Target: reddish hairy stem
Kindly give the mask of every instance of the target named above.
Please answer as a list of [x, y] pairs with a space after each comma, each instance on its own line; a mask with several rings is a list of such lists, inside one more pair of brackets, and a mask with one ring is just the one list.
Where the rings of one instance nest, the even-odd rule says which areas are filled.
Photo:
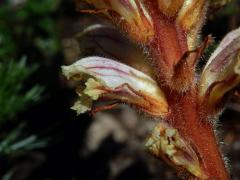
[[173, 23], [169, 23], [164, 16], [159, 16], [159, 19], [154, 22], [158, 22], [158, 24], [156, 24], [156, 34], [155, 38], [152, 43], [151, 42], [150, 48], [153, 54], [160, 56], [159, 61], [164, 61], [164, 62], [172, 71], [173, 66], [180, 60], [183, 54], [187, 51], [188, 51], [187, 45], [186, 38], [184, 35], [184, 31], [179, 27]]
[[[154, 8], [150, 8], [152, 9], [152, 16], [154, 24], [155, 34], [153, 40], [149, 43], [148, 48], [152, 58], [155, 69], [156, 76], [159, 82], [159, 86], [165, 86], [172, 87], [172, 89], [176, 89], [178, 87], [177, 83], [188, 85], [191, 79], [186, 79], [185, 82], [173, 82], [174, 70], [175, 65], [180, 61], [182, 57], [189, 49], [188, 49], [186, 33], [179, 25], [175, 24], [175, 20], [169, 18], [162, 14], [160, 14], [158, 10], [154, 11]], [[150, 6], [152, 7], [156, 7], [158, 6], [151, 1]], [[186, 71], [193, 72], [191, 69], [187, 70], [183, 70]], [[174, 80], [178, 81], [177, 79]]]
[[[154, 13], [154, 7], [158, 7], [152, 1], [150, 4], [152, 11], [152, 15], [156, 34], [153, 40], [149, 45], [149, 49], [153, 59], [153, 63], [155, 64], [155, 70], [158, 80], [159, 85], [162, 86], [167, 97], [170, 112], [166, 119], [172, 127], [176, 128], [184, 139], [191, 144], [192, 148], [196, 151], [202, 168], [206, 174], [210, 179], [215, 179], [228, 180], [229, 176], [225, 166], [223, 158], [221, 154], [219, 144], [214, 132], [213, 126], [210, 122], [208, 115], [204, 109], [206, 107], [200, 107], [198, 100], [197, 88], [194, 85], [194, 78], [195, 74], [194, 72], [195, 64], [191, 66], [186, 65], [184, 69], [178, 73], [178, 77], [173, 79], [174, 71], [174, 67], [182, 57], [189, 49], [187, 43], [187, 38], [183, 29], [174, 23], [174, 21], [161, 14], [159, 16], [159, 11]], [[189, 85], [189, 89], [185, 93], [175, 90], [178, 88], [173, 88], [172, 86], [177, 83], [172, 81], [179, 81], [183, 89], [185, 85]], [[187, 75], [181, 74], [183, 73], [187, 73]]]
[[[179, 25], [175, 24], [175, 17], [170, 18], [161, 13], [157, 7], [158, 7], [158, 5], [157, 1], [148, 1], [147, 3], [151, 11], [151, 15], [154, 23], [155, 33], [154, 38], [149, 45], [149, 49], [154, 59], [154, 63], [159, 67], [157, 68], [173, 70], [173, 65], [177, 63], [177, 62], [187, 50], [188, 51], [187, 43], [187, 39], [184, 31]], [[162, 67], [166, 65], [166, 68]], [[160, 73], [163, 74], [165, 73]]]
[[173, 127], [177, 129], [182, 136], [186, 140], [191, 143], [193, 148], [199, 156], [200, 163], [202, 168], [209, 178], [210, 179], [228, 180], [229, 176], [225, 166], [223, 158], [221, 154], [218, 142], [216, 136], [215, 138], [214, 130], [211, 123], [206, 114], [203, 113], [201, 109], [205, 107], [199, 107], [197, 103], [197, 93], [195, 89], [191, 89], [191, 90], [182, 95], [177, 94], [176, 92], [168, 94], [168, 100], [170, 107], [170, 114], [166, 119]]

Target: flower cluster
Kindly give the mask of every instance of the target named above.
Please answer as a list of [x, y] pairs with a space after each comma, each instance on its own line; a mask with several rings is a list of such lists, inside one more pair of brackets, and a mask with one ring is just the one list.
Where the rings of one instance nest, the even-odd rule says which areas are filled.
[[[69, 66], [62, 66], [63, 74], [69, 79], [80, 82], [76, 90], [79, 99], [72, 108], [79, 114], [88, 111], [95, 112], [116, 107], [120, 103], [128, 104], [145, 113], [159, 121], [146, 143], [146, 147], [152, 154], [165, 160], [171, 164], [178, 170], [185, 173], [189, 178], [208, 179], [225, 179], [229, 178], [214, 130], [212, 119], [216, 119], [219, 112], [223, 107], [224, 101], [229, 94], [240, 82], [240, 28], [228, 33], [210, 58], [200, 74], [196, 70], [196, 66], [205, 49], [212, 40], [209, 36], [202, 43], [199, 39], [199, 32], [205, 19], [205, 15], [208, 5], [208, 1], [204, 0], [104, 0], [85, 0], [97, 8], [93, 10], [82, 10], [86, 12], [101, 12], [127, 34], [132, 41], [142, 45], [149, 54], [154, 75], [147, 75], [137, 69], [111, 59], [93, 56], [84, 58]], [[93, 102], [98, 100], [112, 103], [99, 107], [93, 107]]]

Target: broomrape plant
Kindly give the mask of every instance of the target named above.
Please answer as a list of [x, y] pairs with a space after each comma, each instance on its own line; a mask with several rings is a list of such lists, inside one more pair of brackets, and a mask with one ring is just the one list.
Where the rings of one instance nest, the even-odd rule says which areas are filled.
[[[220, 148], [215, 132], [215, 125], [219, 114], [224, 107], [224, 103], [229, 94], [240, 82], [240, 28], [228, 33], [211, 56], [201, 72], [196, 71], [197, 64], [202, 55], [204, 50], [212, 40], [210, 36], [202, 42], [198, 36], [204, 21], [209, 2], [204, 0], [84, 0], [97, 8], [93, 10], [82, 10], [89, 13], [102, 13], [108, 18], [133, 41], [143, 46], [150, 56], [151, 65], [154, 75], [150, 75], [111, 59], [100, 57], [86, 57], [69, 66], [62, 66], [63, 74], [69, 79], [81, 82], [76, 90], [79, 98], [72, 108], [79, 114], [89, 111], [95, 112], [113, 108], [120, 103], [126, 103], [154, 118], [159, 120], [146, 142], [146, 147], [148, 151], [158, 158], [161, 158], [177, 169], [179, 176], [188, 179], [218, 179], [225, 180], [230, 178]], [[97, 107], [92, 107], [93, 101], [110, 101], [115, 103]]]

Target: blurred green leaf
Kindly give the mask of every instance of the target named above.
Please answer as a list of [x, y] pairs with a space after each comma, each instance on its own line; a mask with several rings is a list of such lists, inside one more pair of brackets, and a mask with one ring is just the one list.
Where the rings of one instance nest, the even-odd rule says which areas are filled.
[[10, 132], [8, 134], [0, 143], [0, 154], [3, 155], [13, 155], [19, 154], [26, 151], [31, 150], [38, 148], [42, 148], [46, 146], [49, 140], [50, 139], [45, 138], [41, 138], [34, 134], [24, 137], [23, 134], [25, 133], [23, 133], [26, 129], [26, 124], [24, 123], [22, 123], [19, 125], [14, 129]]
[[27, 4], [26, 5], [32, 13], [38, 14], [42, 14], [54, 11], [58, 6], [60, 2], [60, 0], [43, 0], [39, 1], [33, 0], [28, 0]]
[[10, 61], [6, 62], [6, 61], [0, 63], [0, 80], [1, 84], [0, 89], [0, 123], [7, 120], [15, 117], [17, 113], [18, 113], [24, 110], [31, 104], [38, 101], [40, 99], [40, 95], [43, 90], [43, 88], [39, 86], [35, 86], [31, 88], [25, 92], [23, 91], [24, 83], [24, 82], [36, 68], [36, 66], [27, 67], [26, 62], [26, 58], [22, 58], [19, 62]]

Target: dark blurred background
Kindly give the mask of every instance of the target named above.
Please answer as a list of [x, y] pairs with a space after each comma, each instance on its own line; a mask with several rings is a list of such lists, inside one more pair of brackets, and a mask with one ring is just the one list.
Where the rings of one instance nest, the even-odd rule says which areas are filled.
[[[86, 4], [79, 3], [77, 7], [73, 0], [0, 0], [0, 7], [0, 179], [5, 180], [103, 180], [109, 179], [120, 180], [132, 179], [145, 180], [162, 179], [166, 180], [177, 179], [174, 171], [164, 163], [155, 159], [144, 151], [144, 140], [154, 123], [140, 116], [125, 105], [113, 111], [102, 112], [93, 117], [88, 114], [78, 116], [70, 109], [76, 97], [74, 90], [74, 83], [68, 82], [61, 74], [61, 65], [70, 64], [82, 57], [89, 55], [98, 55], [121, 59], [126, 62], [137, 57], [132, 54], [141, 54], [139, 50], [125, 38], [120, 35], [106, 20], [102, 18], [80, 13], [79, 9], [89, 8]], [[222, 115], [219, 123], [220, 133], [226, 144], [223, 148], [234, 180], [240, 179], [240, 100], [234, 96], [228, 102], [226, 111]], [[226, 1], [213, 1], [208, 14], [208, 20], [203, 30], [203, 37], [209, 34], [213, 35], [216, 41], [207, 51], [199, 66], [204, 63], [206, 59], [226, 33], [240, 25], [240, 0], [233, 0], [222, 7]], [[101, 23], [107, 29], [89, 31], [88, 27], [98, 27]]]

